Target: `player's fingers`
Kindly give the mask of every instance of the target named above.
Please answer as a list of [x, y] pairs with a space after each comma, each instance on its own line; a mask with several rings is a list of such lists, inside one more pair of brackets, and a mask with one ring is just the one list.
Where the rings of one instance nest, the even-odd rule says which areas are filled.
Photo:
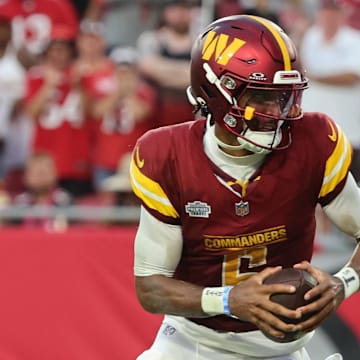
[[331, 284], [327, 282], [321, 282], [313, 288], [308, 291], [304, 294], [304, 299], [308, 301], [313, 301], [317, 298], [319, 298], [323, 297], [324, 294], [329, 292], [333, 293], [333, 296], [335, 296], [335, 291], [334, 294], [331, 290]]
[[329, 302], [327, 305], [322, 308], [317, 312], [313, 313], [313, 315], [306, 320], [298, 324], [300, 331], [307, 332], [314, 330], [320, 326], [322, 322], [326, 319], [333, 309], [332, 305]]
[[287, 332], [293, 332], [298, 330], [299, 328], [297, 324], [288, 323], [284, 321], [270, 312], [259, 308], [255, 315], [255, 324], [271, 334], [271, 335], [278, 336]]
[[318, 269], [312, 265], [307, 261], [301, 261], [303, 262], [294, 265], [293, 267], [297, 269], [305, 270], [306, 271], [319, 282], [321, 281], [322, 277], [322, 272]]
[[308, 314], [320, 312], [324, 307], [331, 306], [334, 310], [337, 306], [336, 299], [333, 295], [331, 291], [326, 291], [319, 297], [310, 303], [305, 306], [299, 307], [297, 310], [301, 312], [303, 316]]
[[297, 309], [293, 310], [279, 304], [270, 300], [263, 303], [262, 306], [266, 311], [276, 315], [290, 319], [297, 319], [301, 318], [302, 314], [302, 312], [301, 311]]
[[285, 337], [285, 333], [280, 331], [269, 324], [264, 322], [258, 321], [259, 322], [255, 323], [260, 330], [276, 338], [277, 338], [281, 339]]
[[268, 267], [264, 269], [264, 270], [260, 272], [253, 276], [260, 282], [258, 283], [263, 283], [264, 280], [271, 275], [276, 273], [282, 270], [282, 266], [277, 266], [275, 267]]
[[301, 263], [294, 264], [293, 268], [300, 269], [304, 270], [309, 271], [312, 267], [309, 262], [304, 260], [305, 261], [299, 262]]
[[277, 294], [283, 294], [287, 293], [291, 294], [296, 292], [296, 287], [293, 285], [278, 283], [280, 284], [269, 284], [263, 285], [263, 287], [262, 289], [264, 293], [268, 295]]

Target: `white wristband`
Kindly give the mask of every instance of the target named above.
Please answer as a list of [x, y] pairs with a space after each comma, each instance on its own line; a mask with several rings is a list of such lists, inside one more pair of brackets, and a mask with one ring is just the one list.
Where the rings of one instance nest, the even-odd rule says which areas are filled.
[[332, 276], [334, 276], [341, 280], [344, 286], [345, 299], [346, 298], [347, 298], [359, 290], [360, 286], [360, 281], [358, 273], [351, 267], [344, 267], [335, 274]]
[[219, 315], [223, 314], [230, 315], [229, 302], [229, 292], [234, 287], [230, 286], [224, 287], [212, 287], [204, 288], [202, 292], [201, 303], [202, 310], [207, 314], [212, 316]]

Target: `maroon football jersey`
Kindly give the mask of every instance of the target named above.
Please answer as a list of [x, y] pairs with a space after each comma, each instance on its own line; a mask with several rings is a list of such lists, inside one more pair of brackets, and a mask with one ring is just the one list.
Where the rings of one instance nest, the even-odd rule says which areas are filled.
[[[135, 193], [149, 212], [161, 221], [181, 225], [183, 232], [183, 250], [181, 260], [175, 272], [175, 278], [203, 286], [217, 286], [234, 285], [266, 267], [279, 265], [289, 267], [298, 262], [311, 259], [315, 232], [315, 208], [317, 203], [327, 204], [343, 189], [351, 160], [351, 146], [341, 130], [327, 116], [317, 113], [307, 113], [301, 121], [293, 122], [291, 126], [292, 142], [289, 149], [271, 152], [266, 160], [246, 184], [237, 182], [237, 194], [229, 189], [237, 180], [222, 172], [206, 155], [203, 148], [203, 135], [205, 131], [205, 120], [203, 120], [152, 130], [139, 139], [133, 155], [131, 170], [132, 185]], [[241, 332], [256, 329], [253, 325], [225, 316], [217, 316], [190, 320], [218, 330]]]

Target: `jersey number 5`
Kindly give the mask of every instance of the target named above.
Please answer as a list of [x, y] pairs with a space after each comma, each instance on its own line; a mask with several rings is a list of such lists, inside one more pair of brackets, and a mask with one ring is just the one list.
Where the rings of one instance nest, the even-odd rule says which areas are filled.
[[256, 272], [250, 270], [253, 268], [267, 264], [266, 263], [267, 249], [266, 245], [253, 248], [240, 250], [228, 255], [225, 255], [222, 269], [222, 278], [223, 286], [234, 285], [241, 281], [246, 279]]

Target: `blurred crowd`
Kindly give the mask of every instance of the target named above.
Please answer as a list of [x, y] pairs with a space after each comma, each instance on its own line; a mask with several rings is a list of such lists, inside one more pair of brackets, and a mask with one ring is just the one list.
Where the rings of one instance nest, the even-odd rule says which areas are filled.
[[[191, 46], [202, 26], [219, 17], [243, 13], [266, 17], [283, 27], [299, 47], [310, 81], [310, 89], [305, 92], [304, 111], [325, 111], [341, 125], [355, 147], [353, 172], [360, 182], [360, 113], [356, 110], [360, 96], [360, 1], [352, 0], [285, 1], [245, 0], [132, 0], [1, 0], [0, 5], [0, 206], [28, 207], [35, 205], [67, 206], [74, 204], [137, 205], [136, 200], [131, 194], [128, 170], [130, 156], [137, 138], [149, 129], [194, 119], [193, 110], [186, 97], [186, 89], [190, 81], [189, 66]], [[32, 218], [22, 220], [23, 224], [33, 225], [39, 222]]]

